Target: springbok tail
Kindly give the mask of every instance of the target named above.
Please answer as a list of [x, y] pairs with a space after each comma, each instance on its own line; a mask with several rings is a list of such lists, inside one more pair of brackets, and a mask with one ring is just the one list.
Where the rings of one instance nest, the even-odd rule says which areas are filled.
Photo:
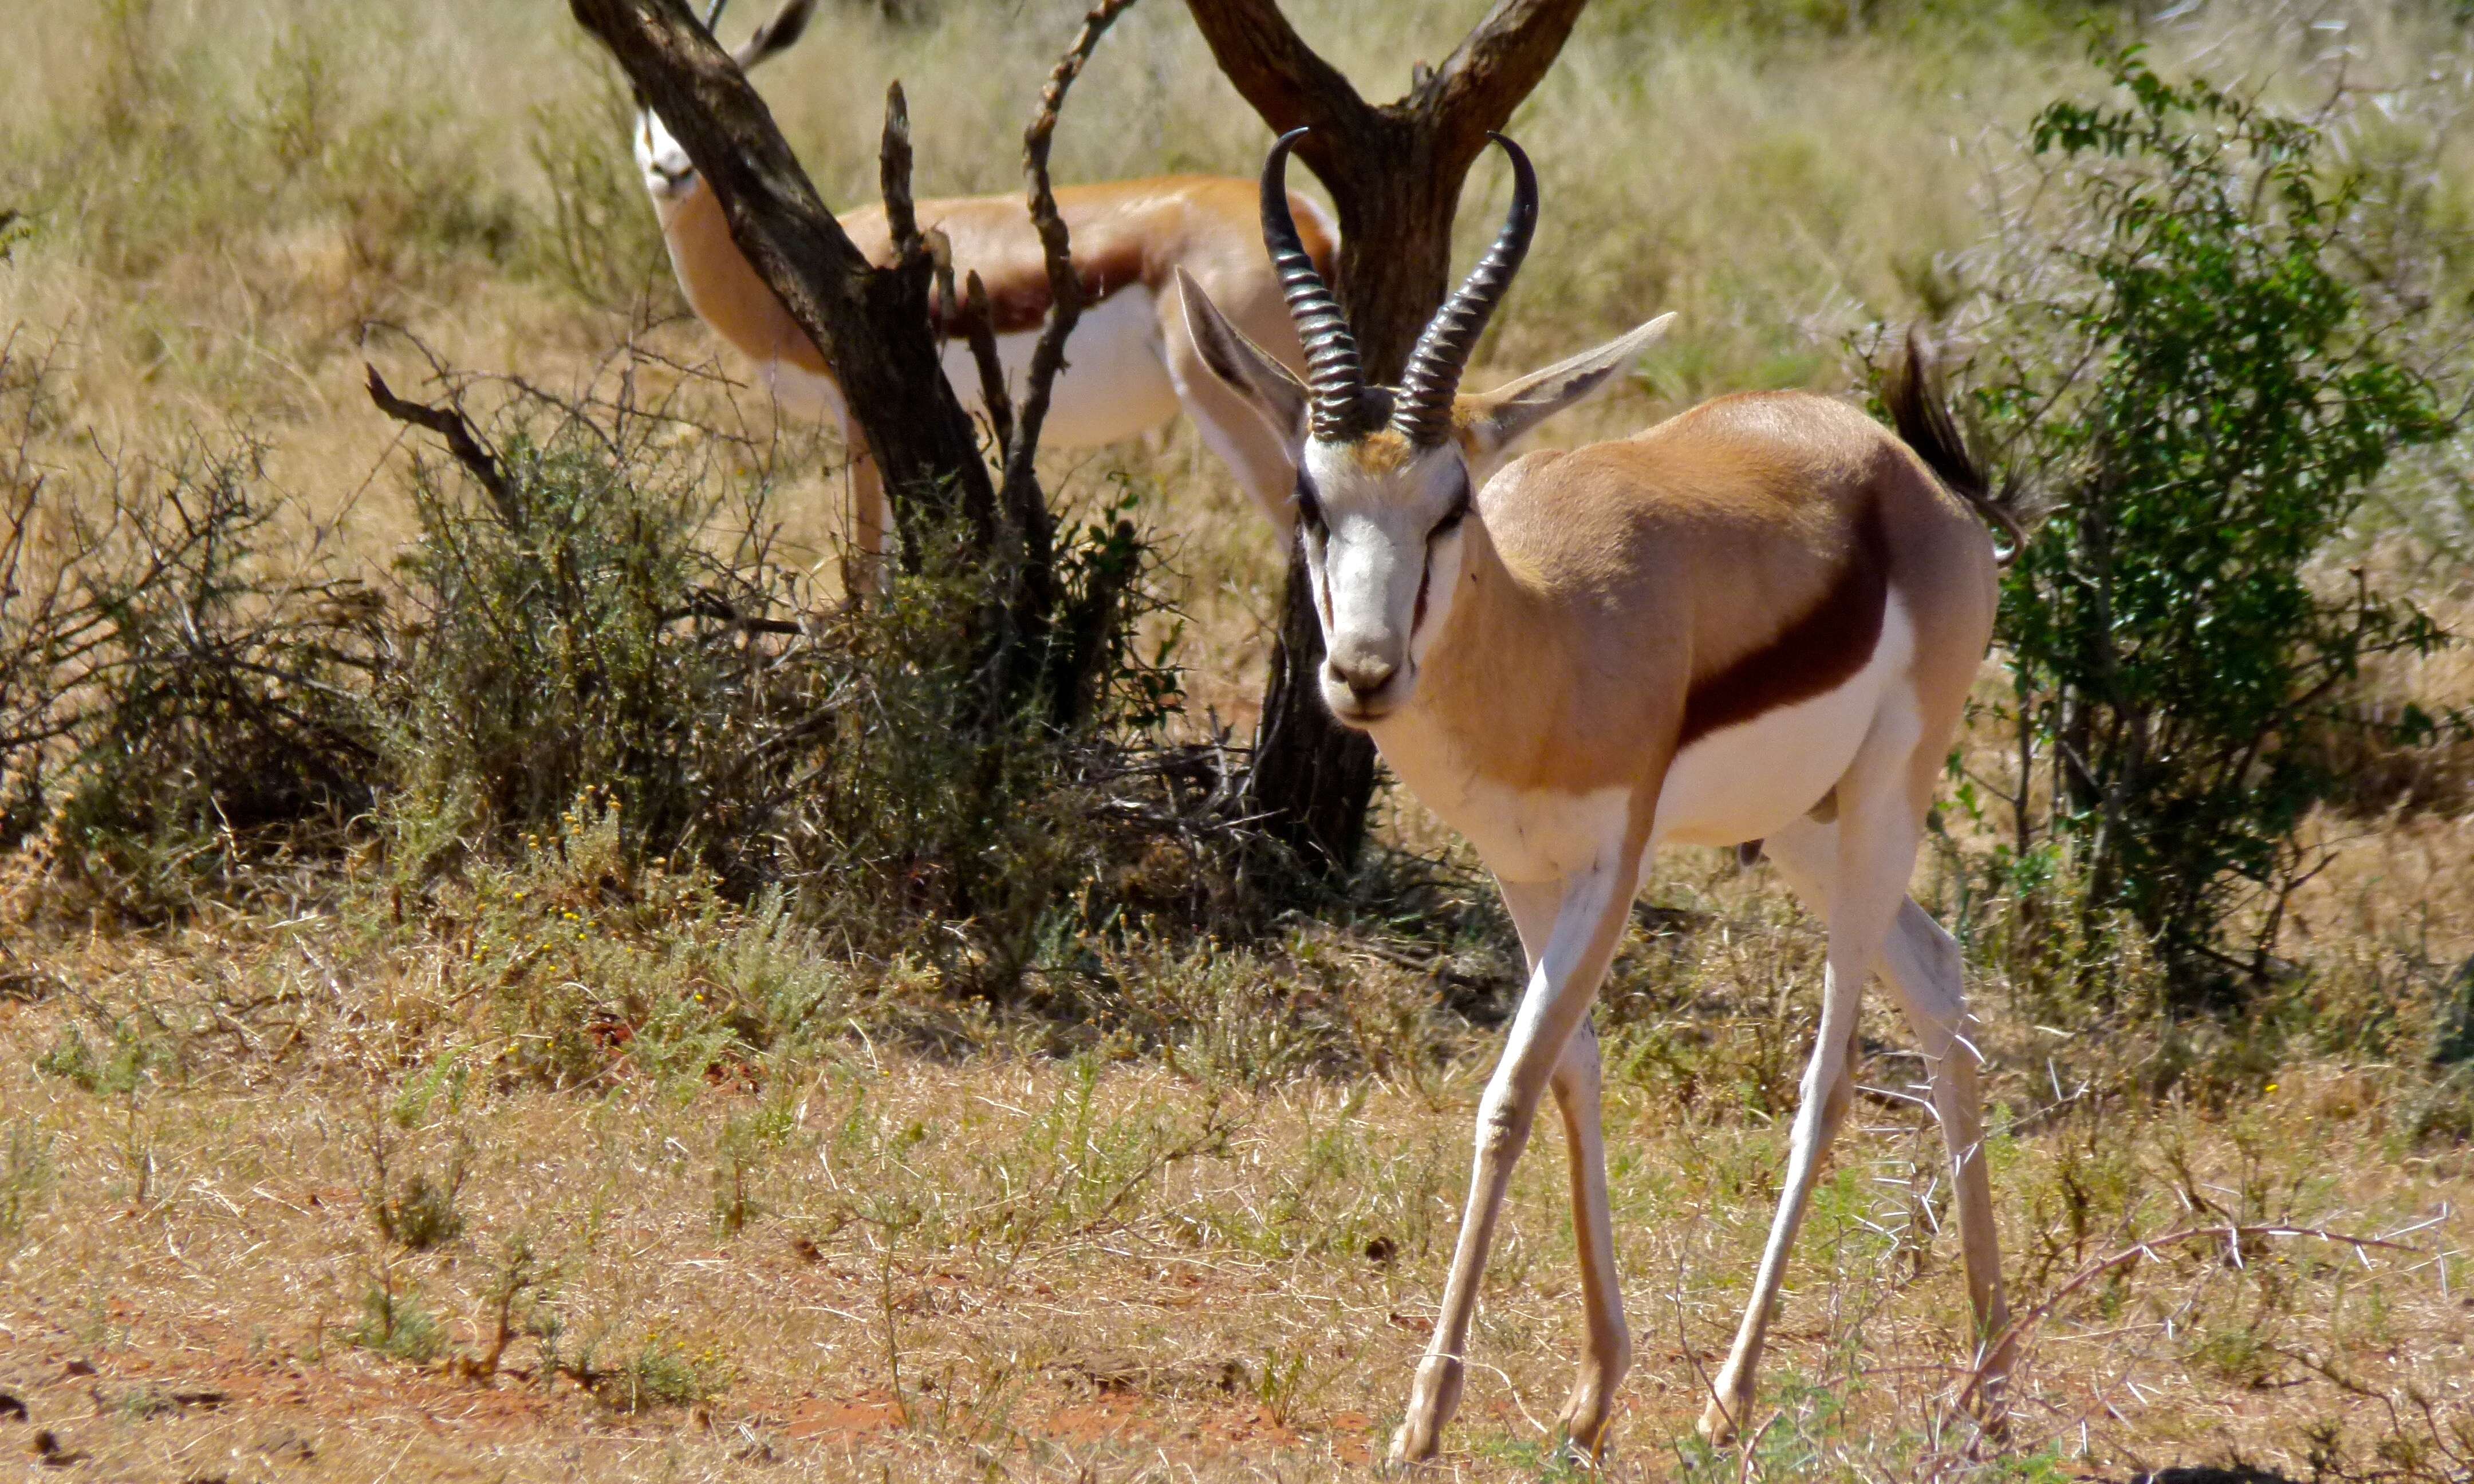
[[1968, 449], [1952, 417], [1932, 356], [1916, 329], [1909, 328], [1904, 354], [1888, 368], [1880, 395], [1898, 434], [1944, 484], [2008, 538], [2008, 549], [1997, 551], [1997, 561], [2005, 567], [2025, 545], [2027, 538], [2016, 516], [1993, 496], [1986, 474]]

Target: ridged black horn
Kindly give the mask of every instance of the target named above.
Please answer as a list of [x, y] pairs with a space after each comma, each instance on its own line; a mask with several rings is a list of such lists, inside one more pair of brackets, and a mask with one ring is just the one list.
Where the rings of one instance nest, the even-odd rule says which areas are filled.
[[1364, 376], [1357, 347], [1334, 296], [1300, 241], [1285, 189], [1286, 163], [1293, 146], [1308, 131], [1301, 128], [1279, 137], [1271, 152], [1262, 175], [1260, 211], [1264, 239], [1306, 355], [1313, 436], [1327, 441], [1342, 441], [1364, 432]]
[[1449, 436], [1452, 402], [1467, 360], [1531, 245], [1538, 215], [1538, 187], [1534, 167], [1523, 150], [1501, 134], [1489, 136], [1506, 152], [1514, 170], [1514, 193], [1507, 218], [1494, 243], [1422, 332], [1406, 365], [1393, 420], [1394, 426], [1414, 443], [1436, 446]]
[[717, 35], [716, 27], [728, 0], [714, 0], [704, 18], [704, 26], [709, 35]]

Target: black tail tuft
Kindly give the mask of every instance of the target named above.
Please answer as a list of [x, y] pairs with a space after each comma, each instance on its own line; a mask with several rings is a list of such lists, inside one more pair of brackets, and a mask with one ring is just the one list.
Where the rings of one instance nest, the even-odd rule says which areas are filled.
[[1930, 355], [1915, 328], [1909, 328], [1904, 354], [1886, 371], [1880, 395], [1899, 436], [1952, 491], [1959, 495], [1988, 522], [2006, 534], [2010, 543], [2000, 559], [2005, 565], [2026, 539], [2019, 521], [1993, 497], [1987, 476], [1969, 451], [1952, 417]]

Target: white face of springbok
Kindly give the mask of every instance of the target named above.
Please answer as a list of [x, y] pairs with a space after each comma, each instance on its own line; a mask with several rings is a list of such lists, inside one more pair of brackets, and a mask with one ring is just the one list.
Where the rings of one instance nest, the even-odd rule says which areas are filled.
[[[667, 206], [691, 196], [698, 184], [696, 170], [686, 150], [642, 95], [638, 96], [632, 147], [646, 188], [659, 206]], [[814, 0], [789, 0], [774, 17], [762, 26], [732, 56], [744, 71], [788, 49], [800, 38], [813, 13]], [[717, 22], [726, 0], [715, 0], [703, 20], [709, 35]]]
[[1333, 715], [1349, 726], [1371, 727], [1411, 703], [1427, 650], [1444, 626], [1459, 581], [1476, 489], [1513, 441], [1546, 418], [1590, 395], [1629, 365], [1673, 318], [1666, 315], [1601, 347], [1483, 395], [1457, 395], [1460, 373], [1528, 246], [1538, 211], [1535, 172], [1519, 148], [1497, 135], [1515, 169], [1514, 203], [1498, 240], [1423, 331], [1397, 389], [1365, 385], [1354, 342], [1332, 295], [1302, 250], [1287, 203], [1284, 164], [1300, 130], [1275, 143], [1265, 169], [1261, 202], [1265, 237], [1306, 351], [1309, 376], [1303, 383], [1236, 330], [1190, 279], [1179, 277], [1188, 326], [1208, 367], [1287, 439], [1298, 469], [1297, 511], [1326, 647], [1320, 686]]

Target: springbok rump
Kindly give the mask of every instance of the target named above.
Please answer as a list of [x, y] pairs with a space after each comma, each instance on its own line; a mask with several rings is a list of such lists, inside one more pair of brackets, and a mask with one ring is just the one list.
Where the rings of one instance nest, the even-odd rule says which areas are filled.
[[[1314, 372], [1302, 380], [1194, 280], [1179, 289], [1204, 361], [1277, 435], [1299, 469], [1296, 500], [1327, 654], [1319, 687], [1336, 718], [1370, 732], [1385, 760], [1427, 806], [1469, 839], [1498, 881], [1531, 967], [1505, 1050], [1480, 1102], [1472, 1180], [1438, 1321], [1391, 1450], [1397, 1460], [1431, 1456], [1461, 1395], [1469, 1326], [1502, 1199], [1544, 1092], [1553, 1090], [1569, 1142], [1588, 1349], [1560, 1422], [1573, 1445], [1596, 1450], [1632, 1352], [1614, 1266], [1601, 1129], [1599, 1050], [1588, 1015], [1657, 845], [1766, 843], [1783, 876], [1829, 928], [1822, 1017], [1791, 1137], [1783, 1192], [1740, 1327], [1700, 1425], [1714, 1442], [1731, 1439], [1749, 1417], [1757, 1361], [1820, 1162], [1849, 1106], [1860, 991], [1877, 969], [1919, 1039], [1953, 1162], [1965, 1267], [1979, 1334], [1999, 1332], [2005, 1313], [1958, 947], [1905, 893], [1926, 814], [1994, 622], [1997, 568], [1982, 484], [1911, 349], [1886, 390], [1898, 436], [1838, 401], [1799, 392], [1723, 396], [1628, 438], [1521, 457], [1481, 482], [1512, 439], [1603, 386], [1668, 325], [1671, 316], [1483, 395], [1456, 392], [1467, 357], [1523, 257], [1537, 220], [1537, 179], [1519, 149], [1499, 138], [1516, 173], [1512, 211], [1496, 242], [1421, 335], [1399, 387], [1368, 386], [1338, 302], [1310, 266], [1289, 275], [1290, 306]], [[1308, 256], [1282, 185], [1293, 133], [1273, 148], [1259, 187], [1269, 249], [1286, 266]]]
[[[1172, 292], [1178, 275], [1200, 283], [1254, 343], [1294, 371], [1305, 364], [1256, 225], [1256, 190], [1249, 180], [1189, 174], [1064, 187], [1055, 192], [1085, 301], [1054, 389], [1042, 444], [1081, 448], [1122, 441], [1161, 425], [1182, 409], [1286, 541], [1295, 471], [1287, 449], [1201, 362]], [[761, 381], [782, 408], [838, 426], [849, 451], [852, 485], [846, 585], [877, 566], [884, 555], [888, 515], [882, 481], [831, 367], [735, 245], [721, 204], [658, 114], [640, 100], [633, 146], [679, 283], [697, 317], [755, 365]], [[1044, 253], [1021, 196], [920, 200], [918, 225], [945, 233], [958, 283], [976, 271], [986, 292], [1001, 363], [1018, 386], [1052, 301]], [[979, 372], [964, 338], [960, 306], [938, 304], [946, 372], [965, 409], [984, 411]], [[791, 0], [732, 55], [745, 70], [786, 51], [804, 34], [814, 0]], [[837, 219], [859, 251], [880, 266], [893, 260], [889, 227], [881, 204]], [[1299, 239], [1310, 269], [1328, 269], [1338, 239], [1319, 206], [1297, 196], [1285, 203], [1305, 221]], [[710, 33], [727, 0], [716, 0], [704, 20]]]

